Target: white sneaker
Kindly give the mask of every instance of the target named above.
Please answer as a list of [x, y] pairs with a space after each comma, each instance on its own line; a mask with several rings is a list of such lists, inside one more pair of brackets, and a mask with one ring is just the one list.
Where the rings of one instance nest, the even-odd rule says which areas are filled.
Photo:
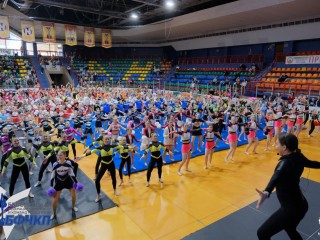
[[135, 170], [136, 168], [133, 164], [131, 168]]
[[245, 151], [244, 153], [247, 155], [250, 155], [250, 153]]
[[47, 169], [46, 172], [47, 173], [51, 173], [53, 171], [51, 169]]
[[33, 176], [31, 175], [35, 174], [31, 171], [29, 171], [29, 175]]
[[78, 208], [74, 206], [72, 209], [75, 213], [76, 212], [78, 211]]
[[121, 180], [118, 186], [121, 186], [123, 184], [123, 180]]
[[126, 171], [126, 167], [125, 168], [124, 166], [123, 171]]
[[182, 176], [182, 173], [179, 171], [177, 172], [179, 176]]
[[31, 191], [30, 193], [29, 191], [29, 195], [27, 195], [31, 198], [34, 198], [34, 196]]
[[38, 182], [33, 186], [36, 187], [37, 187], [41, 185], [41, 182], [40, 181], [36, 181]]
[[148, 182], [146, 182], [146, 187], [149, 187], [150, 185], [150, 183]]
[[114, 194], [117, 196], [119, 196], [119, 192], [116, 190], [114, 190]]
[[97, 198], [95, 200], [96, 203], [100, 201], [101, 199], [101, 194], [98, 194]]
[[56, 219], [56, 215], [54, 214], [53, 213], [50, 217], [50, 220]]

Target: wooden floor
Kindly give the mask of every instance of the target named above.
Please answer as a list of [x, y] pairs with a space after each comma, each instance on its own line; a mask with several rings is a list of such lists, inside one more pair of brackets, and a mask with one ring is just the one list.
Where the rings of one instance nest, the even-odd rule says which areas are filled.
[[[278, 159], [276, 151], [264, 152], [265, 141], [261, 141], [258, 150], [259, 154], [253, 154], [248, 156], [244, 154], [244, 147], [238, 147], [236, 154], [236, 163], [225, 164], [224, 159], [226, 151], [214, 153], [214, 165], [208, 170], [203, 170], [204, 160], [203, 156], [192, 159], [190, 166], [192, 173], [184, 172], [184, 176], [178, 176], [177, 171], [178, 164], [171, 164], [163, 167], [164, 186], [162, 190], [157, 181], [157, 170], [153, 171], [150, 187], [146, 187], [146, 171], [132, 175], [132, 184], [128, 184], [125, 177], [125, 185], [119, 188], [120, 196], [113, 195], [110, 177], [106, 174], [102, 180], [102, 190], [120, 206], [91, 215], [32, 236], [30, 240], [57, 239], [72, 239], [76, 240], [89, 239], [122, 239], [137, 239], [142, 240], [147, 239], [172, 240], [179, 239], [210, 224], [251, 203], [258, 198], [255, 188], [263, 190], [271, 176]], [[312, 138], [308, 138], [305, 130], [300, 137], [300, 147], [305, 155], [311, 159], [320, 160], [319, 156], [320, 148], [319, 138], [320, 134], [315, 131]], [[80, 161], [80, 168], [92, 179], [94, 175], [95, 156], [94, 155]], [[316, 181], [320, 181], [320, 171], [306, 169], [303, 176]]]

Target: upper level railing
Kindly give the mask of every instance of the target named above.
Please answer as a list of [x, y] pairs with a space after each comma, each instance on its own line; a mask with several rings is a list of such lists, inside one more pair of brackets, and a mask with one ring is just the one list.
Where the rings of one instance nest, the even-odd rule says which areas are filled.
[[254, 63], [258, 64], [263, 62], [264, 58], [265, 57], [261, 54], [250, 54], [246, 55], [240, 55], [220, 56], [203, 57], [191, 58], [180, 58], [178, 62], [179, 65], [198, 64], [232, 64], [237, 63], [235, 64], [248, 63]]

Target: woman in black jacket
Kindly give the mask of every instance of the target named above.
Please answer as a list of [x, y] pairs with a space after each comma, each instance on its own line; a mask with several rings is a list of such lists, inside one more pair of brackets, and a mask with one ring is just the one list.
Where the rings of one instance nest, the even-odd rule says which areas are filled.
[[305, 215], [308, 209], [308, 203], [301, 191], [299, 184], [301, 175], [303, 172], [305, 167], [312, 168], [320, 168], [320, 162], [308, 160], [301, 152], [298, 146], [298, 140], [296, 136], [290, 133], [279, 137], [279, 141], [277, 145], [278, 154], [281, 156], [270, 181], [266, 188], [263, 192], [256, 189], [260, 196], [259, 200], [257, 204], [257, 209], [261, 206], [265, 199], [269, 197], [275, 187], [276, 189], [277, 196], [281, 206], [273, 215], [269, 217], [263, 225], [259, 228], [257, 233], [259, 240], [264, 240], [271, 239], [272, 236], [283, 230], [285, 230], [291, 239], [298, 240], [303, 239], [296, 229], [298, 225]]

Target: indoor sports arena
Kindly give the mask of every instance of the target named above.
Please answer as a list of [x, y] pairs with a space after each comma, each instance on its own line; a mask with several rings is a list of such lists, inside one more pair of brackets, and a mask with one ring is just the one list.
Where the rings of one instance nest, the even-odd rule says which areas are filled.
[[45, 240], [290, 240], [316, 240], [320, 238], [320, 92], [320, 0], [42, 0], [0, 0], [0, 240]]

